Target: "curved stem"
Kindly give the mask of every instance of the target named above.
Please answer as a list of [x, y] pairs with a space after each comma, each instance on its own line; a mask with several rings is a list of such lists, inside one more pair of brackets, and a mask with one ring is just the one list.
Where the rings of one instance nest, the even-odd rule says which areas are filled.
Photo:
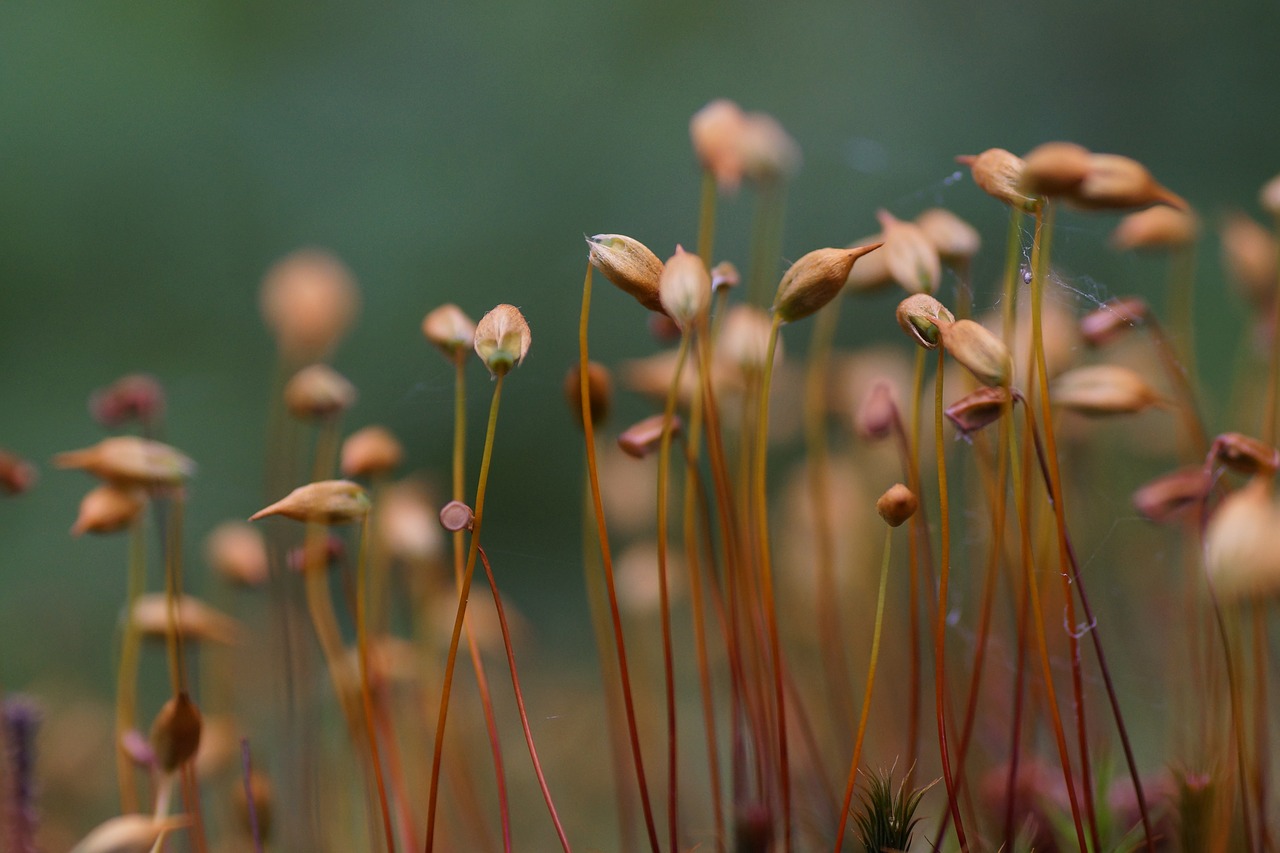
[[537, 753], [528, 719], [522, 691], [519, 682], [509, 628], [492, 568], [483, 547], [478, 547], [478, 553], [486, 574], [493, 597], [509, 666], [517, 708], [534, 771], [561, 845], [565, 853], [569, 853], [570, 847], [551, 797]]
[[[504, 850], [512, 850], [512, 836], [508, 795], [502, 750], [489, 686], [483, 660], [471, 621], [464, 618], [463, 626], [470, 660], [475, 678], [493, 764]], [[454, 433], [451, 469], [452, 500], [465, 502], [465, 458], [467, 417], [466, 410], [466, 367], [468, 351], [464, 350], [455, 357]], [[456, 590], [461, 590], [465, 564], [463, 531], [455, 531], [451, 537]]]
[[428, 808], [427, 835], [425, 850], [429, 853], [433, 850], [435, 821], [439, 789], [439, 776], [452, 683], [470, 588], [476, 562], [479, 539], [482, 527], [485, 496], [498, 413], [506, 373], [498, 373], [495, 381], [479, 475], [469, 549], [459, 596], [458, 606], [446, 661], [433, 752]]
[[892, 538], [892, 527], [886, 526], [872, 643], [867, 679], [857, 730], [852, 758], [841, 808], [841, 813], [834, 850], [837, 853], [841, 851], [855, 785], [872, 697], [880, 644]]
[[652, 850], [657, 853], [659, 845], [644, 769], [632, 692], [630, 682], [621, 617], [616, 595], [612, 558], [602, 500], [596, 456], [594, 425], [591, 417], [588, 369], [588, 332], [592, 279], [592, 267], [588, 264], [584, 280], [579, 332], [580, 397], [582, 409], [589, 481], [600, 546], [619, 668], [619, 675], [627, 721], [631, 749], [648, 837]]

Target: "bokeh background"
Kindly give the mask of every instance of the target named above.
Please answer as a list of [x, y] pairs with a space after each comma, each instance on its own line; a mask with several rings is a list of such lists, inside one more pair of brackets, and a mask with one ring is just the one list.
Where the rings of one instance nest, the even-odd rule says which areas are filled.
[[[1259, 0], [1228, 5], [1151, 0], [1046, 3], [601, 1], [426, 3], [200, 1], [176, 4], [3, 3], [0, 11], [0, 442], [45, 469], [35, 492], [0, 504], [0, 685], [9, 691], [54, 683], [105, 691], [124, 562], [122, 540], [71, 540], [67, 533], [87, 478], [49, 469], [52, 454], [98, 440], [84, 403], [90, 390], [132, 370], [154, 372], [169, 389], [169, 439], [200, 462], [189, 511], [191, 586], [203, 586], [198, 537], [220, 519], [246, 516], [259, 506], [266, 400], [274, 351], [256, 310], [259, 280], [272, 261], [301, 246], [327, 246], [349, 265], [363, 286], [363, 317], [335, 360], [362, 392], [347, 424], [385, 423], [406, 441], [409, 469], [446, 470], [452, 375], [417, 330], [426, 310], [452, 300], [476, 317], [500, 301], [520, 305], [533, 328], [533, 348], [504, 399], [487, 533], [511, 598], [528, 613], [545, 647], [591, 661], [578, 559], [579, 441], [561, 401], [560, 380], [573, 358], [586, 233], [624, 232], [642, 239], [662, 255], [695, 241], [698, 172], [687, 142], [687, 118], [711, 98], [723, 96], [775, 115], [801, 144], [805, 165], [792, 186], [780, 269], [807, 250], [873, 233], [879, 205], [906, 217], [940, 202], [977, 224], [990, 246], [1000, 245], [1005, 213], [958, 172], [952, 157], [997, 145], [1019, 152], [1058, 137], [1137, 157], [1209, 218], [1234, 205], [1256, 212], [1256, 189], [1280, 168], [1275, 86], [1280, 77], [1280, 7]], [[1164, 278], [1161, 265], [1107, 253], [1102, 241], [1112, 221], [1074, 219], [1064, 226], [1059, 257], [1081, 303], [1132, 292], [1156, 294]], [[1241, 329], [1241, 310], [1225, 293], [1211, 233], [1202, 252], [1197, 294], [1208, 380], [1228, 369], [1227, 342]], [[598, 288], [594, 354], [607, 362], [652, 351], [639, 310], [625, 295]], [[753, 198], [746, 190], [723, 207], [718, 256], [744, 262]], [[840, 335], [847, 342], [893, 335], [890, 300], [847, 315]], [[999, 252], [992, 248], [978, 267], [979, 305], [991, 306]]]

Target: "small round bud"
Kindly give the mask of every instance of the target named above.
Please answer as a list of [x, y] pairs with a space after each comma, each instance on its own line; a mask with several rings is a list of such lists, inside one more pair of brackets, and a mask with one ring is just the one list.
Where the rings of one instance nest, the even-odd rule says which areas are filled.
[[742, 139], [746, 123], [746, 116], [737, 104], [728, 99], [717, 99], [710, 102], [695, 113], [690, 120], [689, 131], [694, 152], [703, 168], [713, 176], [721, 192], [732, 192], [737, 189], [743, 176]]
[[[656, 414], [638, 422], [623, 432], [618, 438], [618, 445], [626, 453], [636, 459], [643, 459], [659, 448], [663, 433], [664, 414]], [[670, 433], [673, 438], [681, 434], [683, 426], [680, 418], [673, 415], [670, 421]]]
[[199, 710], [187, 693], [183, 692], [167, 701], [153, 723], [150, 740], [156, 755], [157, 764], [166, 774], [177, 770], [195, 755], [199, 746], [202, 727], [202, 719]]
[[976, 255], [981, 246], [981, 237], [975, 228], [948, 210], [941, 208], [931, 208], [916, 216], [915, 222], [934, 246], [943, 262], [953, 267], [966, 263]]
[[1079, 144], [1067, 142], [1049, 142], [1038, 146], [1026, 155], [1020, 181], [1020, 187], [1027, 195], [1056, 196], [1072, 192], [1085, 180], [1089, 170], [1090, 151]]
[[969, 166], [974, 183], [987, 194], [1008, 205], [1029, 211], [1037, 200], [1020, 190], [1021, 175], [1025, 165], [1024, 161], [1005, 149], [991, 148], [978, 155], [963, 155], [956, 158], [957, 162]]
[[351, 478], [358, 477], [370, 478], [389, 474], [402, 463], [403, 455], [403, 446], [387, 428], [372, 424], [351, 434], [343, 443], [340, 456], [340, 468], [344, 476]]
[[941, 260], [937, 249], [920, 226], [914, 223], [899, 220], [887, 211], [879, 210], [877, 215], [883, 230], [883, 244], [879, 255], [883, 257], [892, 278], [908, 293], [935, 293], [941, 279]]
[[500, 304], [483, 316], [477, 327], [474, 347], [478, 356], [494, 376], [507, 373], [514, 367], [522, 363], [530, 347], [531, 337], [529, 326], [519, 309], [509, 304]]
[[[610, 371], [604, 365], [589, 360], [587, 367], [588, 406], [593, 426], [603, 423], [607, 417], [611, 407], [613, 392], [613, 385]], [[576, 365], [566, 373], [563, 388], [565, 399], [579, 427], [583, 426], [581, 391], [581, 377], [579, 365]]]
[[422, 331], [426, 339], [440, 350], [448, 360], [456, 364], [465, 359], [473, 346], [476, 325], [459, 307], [451, 303], [447, 303], [432, 310], [423, 318]]
[[1000, 338], [977, 322], [967, 319], [963, 319], [941, 327], [942, 344], [948, 353], [965, 367], [980, 383], [990, 386], [1007, 386], [1012, 381], [1014, 365], [1011, 353]]
[[1119, 251], [1168, 249], [1192, 245], [1198, 236], [1198, 221], [1193, 212], [1176, 209], [1162, 204], [1124, 216], [1112, 233], [1110, 240], [1111, 246]]
[[320, 250], [308, 249], [289, 255], [270, 269], [263, 283], [260, 295], [261, 309], [266, 324], [275, 335], [280, 352], [293, 363], [322, 359], [332, 352], [359, 312], [359, 291], [348, 269], [333, 256]]
[[1055, 405], [1089, 416], [1104, 416], [1137, 413], [1162, 401], [1160, 396], [1136, 371], [1117, 365], [1094, 365], [1071, 369], [1059, 376], [1053, 384], [1051, 399]]
[[589, 250], [589, 262], [616, 286], [633, 297], [644, 307], [653, 311], [663, 311], [659, 295], [659, 283], [663, 267], [659, 258], [643, 244], [633, 238], [616, 234], [598, 234], [587, 239]]
[[955, 322], [954, 315], [933, 296], [921, 293], [910, 296], [900, 302], [895, 313], [900, 327], [919, 345], [927, 349], [934, 349], [940, 344], [942, 328]]
[[884, 521], [892, 527], [899, 527], [918, 511], [919, 502], [915, 494], [904, 484], [899, 483], [892, 486], [882, 494], [875, 504], [878, 513]]
[[118, 436], [105, 439], [88, 448], [58, 454], [54, 459], [54, 465], [61, 469], [82, 469], [103, 480], [120, 485], [134, 485], [148, 487], [179, 485], [195, 472], [195, 463], [170, 445], [133, 436]]
[[711, 295], [711, 279], [702, 261], [696, 254], [688, 253], [678, 246], [676, 252], [665, 264], [659, 282], [659, 297], [665, 313], [683, 330], [691, 329], [705, 316], [710, 307]]
[[781, 279], [774, 301], [773, 312], [785, 322], [793, 322], [815, 313], [837, 296], [844, 285], [857, 259], [879, 248], [881, 243], [847, 249], [828, 248], [811, 251], [792, 264]]
[[90, 413], [98, 423], [109, 429], [115, 429], [135, 420], [146, 427], [155, 426], [163, 417], [165, 406], [165, 395], [162, 387], [155, 377], [145, 374], [130, 374], [119, 379], [110, 385], [92, 392], [89, 403]]
[[117, 486], [108, 483], [98, 486], [86, 494], [81, 502], [77, 519], [71, 529], [72, 535], [77, 537], [85, 533], [106, 534], [117, 532], [131, 525], [141, 513], [145, 504], [144, 494], [138, 488]]
[[345, 480], [327, 480], [304, 485], [292, 491], [289, 495], [253, 514], [249, 520], [255, 521], [265, 517], [278, 515], [297, 521], [330, 524], [344, 524], [363, 520], [371, 508], [371, 502], [365, 490], [356, 483]]
[[457, 532], [465, 530], [471, 530], [474, 522], [474, 513], [470, 506], [461, 501], [453, 500], [444, 505], [441, 509], [439, 515], [440, 524], [446, 531]]
[[225, 580], [235, 585], [249, 587], [261, 586], [268, 578], [268, 558], [264, 539], [260, 529], [240, 521], [228, 521], [216, 527], [205, 540], [205, 557], [210, 567]]
[[358, 395], [356, 389], [347, 379], [326, 364], [313, 364], [297, 372], [284, 386], [283, 399], [286, 406], [295, 417], [304, 420], [319, 420], [338, 416], [354, 404]]

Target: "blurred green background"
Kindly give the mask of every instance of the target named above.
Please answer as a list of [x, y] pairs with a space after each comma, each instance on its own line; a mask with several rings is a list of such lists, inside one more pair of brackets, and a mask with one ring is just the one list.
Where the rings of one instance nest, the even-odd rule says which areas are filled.
[[[687, 140], [688, 116], [714, 96], [775, 114], [801, 145], [806, 162], [792, 189], [781, 268], [812, 247], [841, 244], [874, 231], [878, 205], [906, 217], [939, 202], [957, 210], [998, 247], [1006, 216], [956, 168], [952, 156], [1001, 145], [1018, 153], [1057, 137], [1134, 156], [1211, 217], [1230, 205], [1254, 210], [1257, 187], [1280, 168], [1274, 86], [1280, 78], [1280, 9], [1274, 3], [1116, 2], [1019, 3], [687, 2], [426, 3], [224, 2], [163, 4], [3, 3], [0, 11], [0, 443], [44, 468], [37, 490], [0, 504], [0, 682], [8, 690], [58, 676], [106, 686], [115, 608], [123, 589], [123, 539], [70, 539], [67, 531], [88, 478], [49, 470], [50, 456], [100, 437], [84, 406], [89, 390], [139, 369], [159, 375], [170, 393], [168, 438], [200, 462], [188, 519], [193, 587], [204, 584], [197, 541], [219, 519], [246, 516], [260, 505], [265, 405], [274, 348], [260, 324], [255, 296], [262, 273], [279, 256], [304, 245], [328, 246], [350, 265], [363, 286], [364, 315], [335, 362], [362, 390], [348, 426], [379, 422], [399, 433], [409, 449], [408, 469], [446, 469], [452, 375], [417, 330], [426, 310], [452, 300], [476, 317], [500, 301], [520, 305], [533, 328], [533, 351], [510, 383], [500, 426], [487, 534], [511, 598], [531, 614], [546, 642], [588, 650], [578, 559], [579, 440], [561, 403], [560, 378], [573, 359], [586, 233], [621, 232], [639, 237], [663, 256], [695, 239], [698, 174]], [[1163, 278], [1162, 264], [1113, 256], [1100, 246], [1112, 220], [1073, 220], [1060, 239], [1061, 256], [1089, 296], [1155, 292]], [[623, 294], [598, 289], [594, 355], [608, 362], [652, 351], [640, 310]], [[1226, 369], [1224, 339], [1241, 321], [1220, 280], [1211, 235], [1200, 262], [1201, 350]], [[753, 197], [746, 190], [723, 207], [719, 255], [743, 262]], [[841, 334], [848, 341], [889, 334], [889, 301], [878, 311], [848, 312]], [[990, 306], [999, 250], [989, 249], [979, 267], [979, 306]], [[485, 386], [475, 366], [473, 418], [483, 414]]]

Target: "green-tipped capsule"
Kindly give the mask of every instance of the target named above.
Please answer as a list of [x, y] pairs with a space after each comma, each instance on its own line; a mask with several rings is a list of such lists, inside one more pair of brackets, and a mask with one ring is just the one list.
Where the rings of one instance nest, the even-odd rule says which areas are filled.
[[900, 302], [896, 310], [896, 318], [901, 328], [919, 345], [927, 349], [936, 349], [941, 339], [941, 328], [955, 322], [954, 315], [934, 297], [928, 294], [919, 293], [908, 297]]
[[527, 354], [531, 341], [531, 334], [528, 324], [519, 309], [509, 304], [503, 304], [494, 308], [482, 318], [476, 328], [474, 349], [494, 377], [506, 373], [521, 363]]

